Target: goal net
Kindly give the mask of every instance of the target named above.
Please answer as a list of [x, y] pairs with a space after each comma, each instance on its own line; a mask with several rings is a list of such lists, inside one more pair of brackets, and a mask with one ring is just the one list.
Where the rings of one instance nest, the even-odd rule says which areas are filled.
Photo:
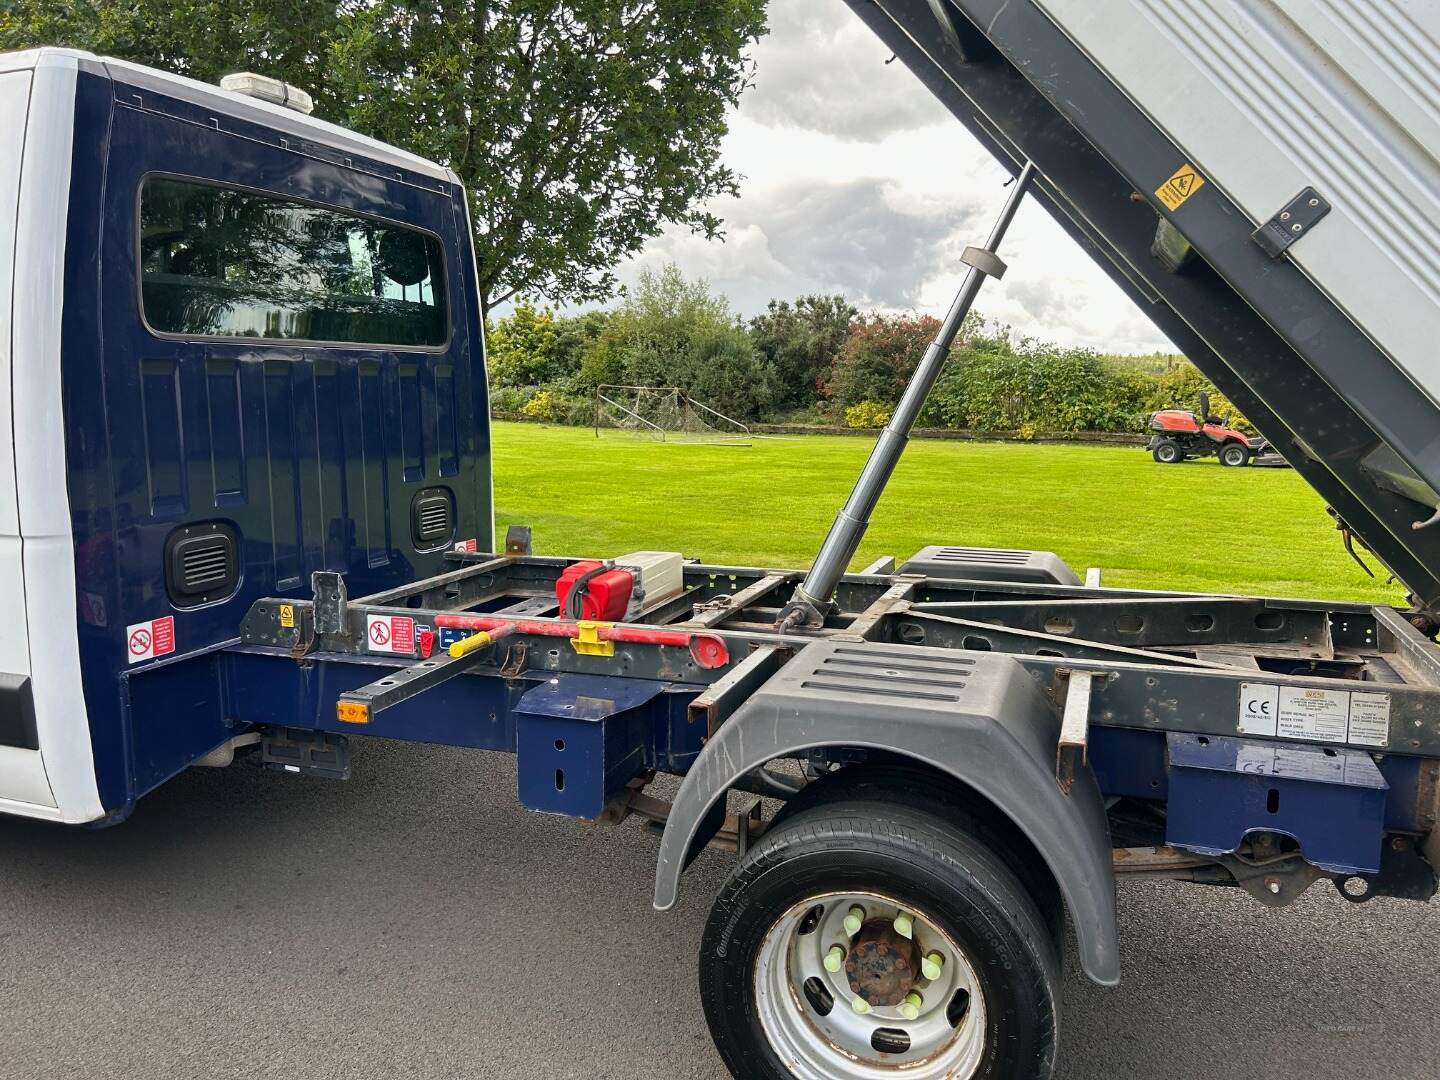
[[610, 433], [623, 433], [662, 442], [701, 442], [747, 445], [750, 434], [747, 426], [694, 399], [682, 388], [614, 385], [601, 385], [596, 388], [594, 422], [597, 437]]

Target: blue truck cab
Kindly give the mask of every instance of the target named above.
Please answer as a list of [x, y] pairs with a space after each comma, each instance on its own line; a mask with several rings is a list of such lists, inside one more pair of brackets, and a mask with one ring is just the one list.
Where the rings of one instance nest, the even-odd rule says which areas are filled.
[[493, 549], [488, 413], [481, 322], [466, 195], [452, 171], [272, 102], [81, 52], [44, 48], [0, 57], [0, 613], [0, 811], [74, 823], [121, 819], [138, 797], [233, 737], [221, 653], [258, 597], [308, 595], [312, 571], [339, 571], [358, 594], [441, 572], [449, 549]]

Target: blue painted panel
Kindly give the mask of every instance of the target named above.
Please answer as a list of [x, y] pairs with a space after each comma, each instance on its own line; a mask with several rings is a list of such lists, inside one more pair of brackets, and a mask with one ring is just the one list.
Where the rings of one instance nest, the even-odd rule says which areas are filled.
[[1299, 843], [1307, 861], [1326, 870], [1342, 873], [1378, 873], [1385, 830], [1385, 807], [1388, 784], [1367, 752], [1269, 741], [1170, 733], [1167, 738], [1171, 769], [1167, 816], [1167, 842], [1176, 847], [1208, 854], [1234, 853], [1248, 832], [1265, 831], [1287, 835]]
[[1163, 801], [1167, 797], [1169, 780], [1166, 763], [1166, 743], [1164, 733], [1097, 726], [1091, 726], [1088, 737], [1088, 759], [1103, 795]]
[[[460, 192], [448, 184], [361, 161], [325, 156], [239, 120], [212, 121], [203, 106], [175, 101], [152, 89], [112, 84], [99, 65], [87, 65], [78, 82], [62, 344], [67, 459], [80, 605], [82, 668], [103, 804], [117, 810], [225, 736], [224, 711], [217, 703], [153, 720], [140, 714], [160, 698], [136, 702], [135, 739], [146, 739], [143, 755], [132, 746], [121, 679], [126, 673], [125, 625], [172, 614], [180, 656], [233, 640], [245, 611], [261, 595], [308, 595], [309, 574], [318, 568], [344, 571], [354, 596], [444, 570], [443, 554], [415, 552], [409, 526], [410, 499], [423, 486], [448, 485], [455, 496], [458, 534], [490, 541], [488, 408], [471, 251], [459, 225]], [[439, 235], [446, 251], [451, 343], [441, 350], [384, 350], [159, 338], [143, 326], [138, 305], [136, 211], [140, 181], [149, 172], [171, 173], [379, 215]], [[242, 577], [234, 596], [198, 609], [174, 609], [164, 589], [164, 543], [177, 526], [211, 520], [226, 521], [239, 535]], [[282, 722], [305, 726], [323, 723], [334, 699], [284, 702]]]

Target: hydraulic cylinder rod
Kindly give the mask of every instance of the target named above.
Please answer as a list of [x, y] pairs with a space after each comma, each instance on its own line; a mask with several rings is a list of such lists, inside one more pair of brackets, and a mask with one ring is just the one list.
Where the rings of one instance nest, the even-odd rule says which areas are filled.
[[938, 332], [916, 368], [890, 420], [881, 433], [844, 507], [839, 511], [805, 579], [777, 619], [782, 629], [823, 626], [825, 613], [831, 607], [835, 591], [868, 528], [870, 517], [902, 454], [923, 405], [939, 375], [954, 342], [986, 276], [1001, 276], [1005, 267], [995, 254], [1027, 191], [1035, 172], [1033, 163], [1027, 162], [1020, 172], [983, 249], [967, 248], [965, 260], [970, 267]]

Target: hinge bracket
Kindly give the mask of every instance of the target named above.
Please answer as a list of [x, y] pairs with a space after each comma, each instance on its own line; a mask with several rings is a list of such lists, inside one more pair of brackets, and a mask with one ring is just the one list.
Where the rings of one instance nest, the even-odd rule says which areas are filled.
[[1331, 204], [1312, 187], [1306, 187], [1268, 221], [1252, 234], [1252, 239], [1273, 259], [1277, 259], [1286, 252], [1291, 245], [1311, 231], [1318, 222], [1330, 212]]

